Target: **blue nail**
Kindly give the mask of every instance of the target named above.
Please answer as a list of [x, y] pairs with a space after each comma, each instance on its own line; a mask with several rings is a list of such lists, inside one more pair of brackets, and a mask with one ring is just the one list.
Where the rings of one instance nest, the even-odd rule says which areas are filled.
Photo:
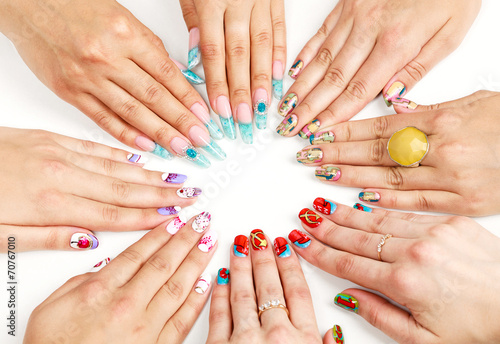
[[222, 132], [217, 125], [211, 118], [210, 121], [207, 123], [205, 125], [209, 132], [212, 138], [218, 140], [222, 139], [224, 136]]
[[204, 79], [203, 79], [193, 72], [189, 70], [181, 70], [182, 73], [189, 82], [194, 85], [198, 85], [203, 84], [205, 83]]
[[246, 144], [252, 144], [253, 142], [253, 127], [252, 123], [239, 123], [239, 128], [242, 139]]
[[164, 159], [169, 160], [173, 159], [173, 155], [167, 150], [161, 146], [159, 144], [155, 143], [155, 147], [153, 151], [151, 153], [155, 155]]
[[266, 129], [267, 125], [268, 103], [264, 100], [259, 100], [254, 106], [254, 114], [256, 126], [259, 129]]
[[282, 99], [283, 95], [283, 80], [274, 80], [273, 78], [272, 82], [273, 88], [273, 94], [275, 99], [280, 100]]
[[202, 148], [207, 152], [217, 159], [220, 160], [224, 160], [227, 156], [226, 154], [220, 146], [213, 140], [211, 140], [211, 142], [207, 145], [200, 148]]
[[199, 64], [200, 61], [199, 46], [196, 46], [190, 50], [188, 54], [188, 69], [190, 70]]
[[236, 133], [234, 121], [233, 117], [228, 118], [220, 117], [221, 124], [225, 135], [230, 139], [235, 140], [236, 138]]
[[361, 210], [362, 211], [371, 213], [373, 210], [372, 208], [366, 206], [359, 203], [357, 203], [352, 207], [358, 210]]
[[178, 155], [181, 157], [187, 160], [191, 161], [197, 165], [203, 168], [207, 168], [211, 166], [211, 164], [209, 160], [195, 148], [193, 146], [189, 146], [182, 155]]

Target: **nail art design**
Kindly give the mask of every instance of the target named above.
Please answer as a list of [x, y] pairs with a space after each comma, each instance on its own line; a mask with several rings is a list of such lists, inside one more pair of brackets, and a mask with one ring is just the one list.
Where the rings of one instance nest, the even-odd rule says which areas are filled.
[[370, 202], [378, 202], [380, 199], [381, 198], [379, 193], [377, 192], [360, 192], [358, 197], [361, 201]]
[[299, 219], [305, 224], [309, 227], [314, 228], [318, 227], [324, 219], [310, 209], [305, 208], [304, 207], [299, 214]]
[[209, 132], [211, 137], [217, 140], [219, 140], [223, 138], [224, 136], [222, 132], [217, 125], [213, 120], [214, 119], [210, 119], [209, 121], [205, 123], [205, 125]]
[[254, 114], [256, 126], [259, 129], [266, 129], [267, 125], [268, 104], [266, 99], [259, 99], [254, 105]]
[[318, 167], [315, 172], [316, 177], [321, 180], [326, 181], [335, 181], [339, 180], [341, 176], [341, 172], [340, 168], [328, 165], [323, 165], [325, 166]]
[[105, 259], [101, 261], [95, 265], [93, 267], [90, 271], [91, 272], [95, 272], [99, 271], [103, 268], [108, 264], [109, 264], [111, 259], [109, 258], [105, 258]]
[[283, 258], [290, 257], [291, 255], [291, 250], [289, 245], [285, 238], [281, 237], [277, 237], [274, 242], [274, 246], [276, 254], [278, 257]]
[[338, 294], [337, 294], [334, 300], [334, 303], [338, 306], [352, 312], [357, 313], [359, 309], [358, 300], [352, 296], [346, 294], [340, 293]]
[[220, 285], [227, 285], [229, 282], [230, 277], [230, 273], [229, 269], [225, 268], [222, 268], [218, 270], [217, 280], [217, 284]]
[[417, 108], [418, 104], [410, 100], [402, 98], [396, 98], [392, 100], [392, 105], [394, 106], [398, 106], [413, 110]]
[[370, 213], [374, 210], [371, 208], [366, 206], [359, 203], [357, 203], [352, 207], [358, 210]]
[[181, 70], [182, 73], [187, 80], [193, 85], [200, 85], [205, 83], [205, 80], [190, 70], [186, 69], [187, 70]]
[[236, 131], [233, 117], [228, 118], [220, 117], [220, 121], [224, 132], [227, 137], [233, 140], [236, 139]]
[[288, 237], [291, 242], [295, 245], [301, 248], [306, 248], [310, 245], [311, 241], [311, 239], [304, 233], [298, 230], [292, 230], [294, 231], [290, 232]]
[[199, 294], [203, 294], [209, 289], [211, 281], [211, 275], [207, 273], [203, 273], [200, 277], [198, 281], [195, 286], [195, 292]]
[[161, 146], [159, 144], [155, 143], [155, 147], [153, 151], [151, 153], [155, 155], [164, 159], [169, 160], [173, 159], [173, 155], [167, 150]]
[[254, 250], [264, 250], [266, 249], [268, 245], [264, 232], [260, 229], [256, 229], [252, 231], [250, 235], [252, 246]]
[[208, 212], [203, 212], [197, 216], [193, 222], [192, 225], [193, 230], [199, 233], [201, 233], [205, 231], [209, 226], [211, 221], [211, 214]]
[[298, 96], [294, 93], [289, 93], [284, 99], [281, 105], [278, 110], [278, 114], [284, 117], [288, 115], [297, 105], [298, 101]]
[[337, 208], [337, 205], [323, 198], [316, 198], [313, 204], [314, 209], [321, 213], [326, 215], [330, 215], [334, 213]]
[[233, 251], [234, 255], [238, 257], [247, 257], [249, 253], [249, 242], [247, 237], [243, 235], [237, 235], [234, 240]]
[[303, 61], [301, 60], [297, 60], [292, 66], [289, 71], [288, 74], [288, 75], [294, 79], [296, 79], [300, 73], [304, 65]]
[[296, 156], [299, 163], [307, 164], [311, 164], [321, 162], [321, 161], [323, 157], [323, 153], [321, 149], [319, 148], [310, 148], [308, 149], [304, 149], [298, 152]]
[[193, 104], [190, 109], [193, 114], [204, 123], [211, 137], [217, 140], [222, 139], [223, 135], [221, 131], [214, 121], [211, 118], [208, 110], [201, 103], [197, 102], [198, 103]]
[[197, 28], [192, 28], [189, 33], [189, 41], [188, 64], [188, 69], [190, 70], [198, 65], [200, 61], [200, 55], [199, 48], [200, 36], [199, 29]]
[[206, 168], [210, 167], [211, 165], [210, 161], [193, 146], [191, 144], [187, 144], [183, 149], [181, 154], [178, 154], [178, 156], [185, 159], [193, 162], [197, 165], [201, 167]]
[[253, 127], [252, 123], [241, 123], [240, 121], [239, 126], [239, 128], [242, 139], [246, 144], [252, 144], [253, 142]]
[[91, 234], [81, 233], [74, 233], [71, 238], [70, 241], [70, 246], [75, 249], [86, 250], [92, 250], [97, 248], [99, 244], [98, 240], [95, 236]]
[[283, 74], [284, 70], [283, 65], [281, 61], [275, 61], [273, 62], [272, 71], [272, 78], [273, 94], [274, 98], [278, 100], [279, 101], [282, 99], [283, 95]]
[[181, 207], [179, 206], [171, 206], [167, 207], [164, 207], [157, 209], [157, 212], [161, 215], [165, 215], [167, 216], [172, 215], [176, 215], [181, 209]]
[[334, 339], [334, 343], [339, 344], [344, 344], [344, 338], [341, 327], [338, 325], [334, 325], [333, 329], [332, 330], [332, 334]]
[[285, 136], [295, 129], [296, 126], [298, 121], [298, 117], [294, 114], [291, 114], [286, 117], [280, 124], [276, 129], [278, 134], [282, 136]]
[[187, 176], [182, 174], [172, 173], [163, 173], [162, 176], [162, 180], [167, 183], [176, 184], [180, 184], [184, 183], [187, 179]]
[[213, 140], [210, 140], [209, 144], [206, 145], [201, 147], [203, 149], [212, 156], [219, 160], [225, 160], [227, 156], [223, 149]]
[[210, 251], [215, 245], [217, 241], [218, 236], [216, 232], [212, 230], [208, 230], [210, 231], [206, 232], [199, 242], [198, 247], [201, 251], [206, 253]]
[[333, 143], [335, 139], [335, 135], [332, 131], [328, 131], [326, 132], [325, 132], [314, 134], [309, 137], [309, 140], [312, 145], [322, 144]]
[[166, 229], [169, 234], [174, 235], [183, 227], [184, 227], [187, 221], [186, 217], [184, 215], [180, 215], [167, 224]]
[[130, 154], [127, 156], [127, 160], [130, 162], [134, 163], [143, 164], [147, 162], [148, 161], [147, 157], [141, 155], [135, 154]]
[[396, 98], [398, 98], [404, 94], [406, 90], [406, 86], [402, 83], [398, 81], [395, 81], [389, 88], [384, 96], [384, 102], [385, 100], [387, 106], [389, 107], [392, 105], [392, 101]]
[[193, 198], [198, 196], [201, 195], [202, 191], [200, 188], [186, 187], [180, 189], [176, 192], [179, 197], [184, 198]]
[[303, 128], [302, 129], [299, 133], [299, 136], [304, 139], [307, 139], [317, 131], [318, 131], [321, 124], [319, 120], [315, 119], [314, 119]]

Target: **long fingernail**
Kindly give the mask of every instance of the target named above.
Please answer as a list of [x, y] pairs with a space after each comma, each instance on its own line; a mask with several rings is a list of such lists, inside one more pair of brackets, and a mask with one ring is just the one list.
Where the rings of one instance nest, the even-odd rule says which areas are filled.
[[195, 286], [195, 292], [202, 295], [203, 294], [209, 289], [211, 282], [211, 275], [208, 273], [203, 273], [198, 280]]
[[202, 190], [200, 188], [186, 187], [185, 187], [180, 189], [176, 192], [179, 197], [188, 199], [189, 198], [193, 198], [197, 197], [202, 194]]
[[208, 212], [203, 212], [197, 216], [193, 222], [192, 225], [193, 230], [197, 232], [197, 233], [201, 233], [205, 231], [209, 226], [211, 221], [211, 214]]
[[358, 197], [359, 197], [360, 200], [366, 202], [377, 202], [379, 201], [381, 197], [379, 193], [377, 192], [360, 192]]
[[223, 138], [224, 136], [222, 132], [215, 122], [211, 118], [209, 113], [203, 105], [197, 102], [190, 108], [191, 112], [201, 120], [208, 130], [212, 138], [219, 140]]
[[220, 118], [221, 123], [224, 133], [228, 138], [233, 140], [236, 139], [236, 131], [230, 105], [229, 100], [226, 96], [219, 96], [216, 100], [216, 106], [217, 112]]
[[291, 78], [296, 79], [299, 75], [301, 71], [304, 66], [304, 62], [301, 60], [297, 60], [292, 66], [289, 71], [288, 74]]
[[249, 242], [247, 237], [243, 235], [239, 235], [235, 237], [233, 247], [233, 252], [235, 256], [240, 257], [247, 257], [249, 253]]
[[198, 65], [200, 61], [199, 45], [200, 39], [200, 32], [198, 28], [194, 26], [189, 32], [189, 41], [188, 64], [188, 69], [191, 69]]
[[171, 59], [177, 66], [180, 70], [184, 76], [191, 84], [196, 85], [204, 84], [205, 80], [190, 70], [185, 66], [176, 60], [172, 58]]
[[403, 98], [396, 98], [392, 100], [392, 104], [393, 106], [397, 106], [413, 110], [417, 108], [418, 106], [419, 105], [410, 100]]
[[317, 131], [318, 131], [321, 124], [319, 120], [315, 119], [314, 119], [305, 126], [302, 129], [299, 133], [299, 136], [304, 139], [307, 139], [313, 134]]
[[135, 144], [140, 148], [157, 156], [167, 160], [172, 160], [173, 156], [170, 152], [158, 144], [146, 137], [141, 136], [137, 136], [135, 140]]
[[312, 145], [322, 144], [333, 143], [335, 139], [335, 134], [331, 131], [325, 131], [327, 132], [316, 133], [310, 136], [309, 135], [309, 140]]
[[108, 264], [110, 263], [111, 259], [109, 258], [105, 258], [105, 259], [94, 265], [90, 272], [95, 272], [99, 271], [103, 268]]
[[275, 252], [278, 257], [283, 258], [290, 257], [291, 255], [291, 250], [289, 245], [286, 239], [282, 237], [277, 237], [274, 241], [274, 246]]
[[287, 135], [292, 131], [294, 130], [298, 122], [298, 117], [294, 114], [290, 114], [280, 123], [276, 129], [277, 133], [282, 136], [286, 136]]
[[321, 149], [319, 148], [311, 148], [307, 149], [304, 149], [300, 151], [296, 154], [297, 161], [300, 163], [307, 164], [312, 164], [316, 163], [321, 162], [323, 157], [323, 153]]
[[139, 164], [144, 164], [148, 161], [147, 157], [138, 154], [134, 154], [132, 153], [127, 155], [127, 160], [132, 163]]
[[369, 207], [359, 203], [357, 203], [352, 207], [355, 209], [366, 212], [370, 213], [374, 210], [373, 209]]
[[81, 250], [92, 250], [97, 248], [99, 244], [98, 240], [94, 235], [85, 233], [74, 233], [71, 238], [70, 241], [70, 247]]
[[224, 160], [227, 156], [220, 146], [215, 142], [205, 130], [198, 126], [193, 126], [189, 131], [189, 137], [193, 143], [200, 147], [212, 156], [219, 160]]
[[298, 230], [293, 230], [293, 231], [289, 233], [288, 237], [291, 242], [295, 245], [301, 248], [307, 248], [311, 243], [311, 239], [304, 233]]
[[238, 120], [239, 128], [242, 139], [246, 144], [253, 144], [253, 129], [252, 114], [250, 106], [246, 103], [240, 103], [237, 108], [236, 113]]
[[334, 341], [335, 344], [344, 344], [345, 340], [344, 339], [343, 333], [341, 327], [338, 325], [334, 325], [332, 330], [332, 334]]
[[177, 154], [180, 157], [190, 161], [201, 167], [206, 168], [210, 167], [211, 164], [209, 160], [187, 141], [179, 137], [176, 137], [171, 140], [170, 144], [172, 148]]
[[402, 83], [400, 81], [396, 81], [389, 87], [387, 91], [384, 95], [384, 100], [386, 104], [388, 107], [392, 105], [392, 101], [396, 98], [398, 98], [404, 94], [406, 90], [406, 86]]
[[266, 129], [267, 125], [267, 120], [269, 101], [267, 92], [264, 88], [260, 88], [255, 91], [253, 102], [254, 106], [254, 114], [256, 126], [259, 129]]
[[325, 181], [337, 181], [339, 180], [341, 176], [341, 172], [340, 168], [328, 165], [324, 165], [322, 166], [317, 168], [315, 172], [315, 176], [319, 179]]
[[164, 207], [157, 209], [157, 212], [161, 215], [169, 216], [178, 214], [179, 212], [182, 208], [179, 206], [171, 206], [167, 207]]
[[206, 232], [199, 242], [198, 247], [201, 251], [206, 253], [210, 251], [215, 245], [217, 241], [218, 236], [216, 232], [213, 230], [208, 230], [210, 231]]
[[229, 269], [225, 268], [222, 268], [218, 270], [217, 279], [217, 284], [220, 285], [227, 285], [229, 282], [230, 277], [230, 273]]
[[346, 294], [340, 293], [338, 294], [337, 294], [334, 300], [334, 303], [338, 306], [344, 309], [352, 312], [357, 313], [359, 308], [358, 300], [352, 296]]
[[283, 78], [284, 70], [283, 65], [281, 61], [274, 61], [272, 69], [273, 75], [272, 80], [273, 92], [274, 98], [278, 100], [278, 101], [282, 99], [283, 95]]
[[182, 174], [174, 173], [163, 173], [162, 175], [162, 179], [165, 183], [176, 184], [181, 184], [183, 183], [187, 180], [187, 176]]
[[187, 221], [186, 217], [182, 214], [180, 215], [168, 223], [166, 227], [167, 232], [171, 234], [172, 235], [176, 234], [182, 227], [184, 227]]
[[268, 244], [267, 240], [264, 233], [261, 229], [256, 229], [252, 231], [250, 235], [250, 239], [252, 246], [254, 250], [264, 250], [267, 248]]
[[278, 110], [278, 114], [284, 117], [286, 116], [297, 106], [298, 102], [298, 96], [294, 93], [289, 93], [283, 100]]
[[299, 218], [303, 223], [309, 227], [314, 228], [318, 227], [322, 222], [323, 220], [324, 219], [313, 211], [307, 208], [303, 208], [299, 214]]
[[314, 209], [321, 213], [326, 215], [330, 215], [334, 213], [337, 208], [337, 205], [323, 198], [316, 198], [314, 201], [313, 205]]

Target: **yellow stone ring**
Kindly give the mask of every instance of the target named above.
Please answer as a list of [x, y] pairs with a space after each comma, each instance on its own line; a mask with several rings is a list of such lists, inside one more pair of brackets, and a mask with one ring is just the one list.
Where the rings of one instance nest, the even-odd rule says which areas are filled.
[[389, 140], [387, 146], [387, 150], [391, 159], [392, 160], [399, 165], [405, 167], [417, 167], [427, 154], [429, 150], [429, 144], [427, 136], [425, 133], [414, 127], [410, 126], [399, 130], [394, 133]]

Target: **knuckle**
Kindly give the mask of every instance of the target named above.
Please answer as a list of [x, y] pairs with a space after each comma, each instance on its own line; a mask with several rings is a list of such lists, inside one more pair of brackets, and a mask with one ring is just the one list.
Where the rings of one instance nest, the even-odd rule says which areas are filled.
[[260, 72], [262, 73], [257, 73], [251, 76], [253, 80], [263, 84], [269, 84], [271, 80], [269, 79], [271, 79], [269, 74], [264, 72]]
[[285, 19], [282, 15], [274, 17], [272, 23], [273, 31], [274, 35], [277, 35], [284, 34], [286, 29], [286, 24]]
[[142, 265], [142, 263], [144, 260], [142, 254], [135, 250], [130, 248], [120, 254], [120, 256], [126, 260], [127, 260], [133, 264], [131, 265]]
[[121, 142], [122, 142], [126, 143], [130, 137], [133, 137], [133, 133], [131, 133], [131, 129], [127, 127], [125, 127], [118, 131], [117, 135], [116, 133], [116, 138]]
[[157, 70], [158, 74], [162, 79], [163, 80], [169, 80], [175, 77], [175, 76], [177, 72], [177, 66], [169, 59], [162, 59], [159, 63], [158, 61]]
[[155, 46], [162, 49], [163, 47], [164, 49], [164, 44], [162, 40], [156, 35], [153, 34], [151, 37], [151, 43]]
[[352, 275], [355, 267], [355, 262], [353, 256], [349, 254], [345, 253], [341, 254], [335, 259], [334, 264], [337, 275], [338, 276], [342, 278], [346, 278]]
[[249, 50], [245, 43], [241, 41], [234, 41], [232, 45], [227, 51], [227, 55], [229, 59], [240, 60], [246, 57], [247, 57]]
[[389, 280], [397, 291], [404, 292], [407, 296], [411, 298], [411, 295], [415, 295], [415, 289], [418, 284], [415, 283], [415, 278], [412, 271], [409, 269], [400, 267], [393, 270], [390, 276], [389, 275]]
[[85, 301], [93, 300], [98, 296], [104, 294], [107, 290], [106, 286], [105, 286], [104, 282], [98, 279], [93, 279], [88, 281], [83, 284], [78, 288], [80, 295], [81, 299]]
[[385, 145], [382, 139], [377, 139], [370, 144], [369, 159], [372, 163], [379, 165], [381, 164], [385, 153]]
[[[102, 168], [105, 174], [109, 176], [109, 175], [113, 175], [116, 172], [117, 168], [117, 163], [111, 160], [107, 159], [103, 159], [102, 162]], [[113, 190], [116, 191], [115, 189], [115, 185], [113, 185]]]
[[[439, 258], [440, 254], [438, 254], [439, 246], [432, 241], [428, 240], [421, 240], [412, 244], [409, 248], [408, 252], [413, 261], [420, 265], [427, 265], [431, 264], [434, 265], [439, 263]], [[445, 231], [449, 233], [451, 231], [441, 228], [436, 228], [441, 226], [434, 226], [429, 230], [430, 236], [444, 236], [439, 232]]]
[[328, 47], [322, 47], [319, 52], [316, 58], [319, 63], [324, 66], [329, 66], [332, 64], [333, 60], [333, 55], [331, 51]]
[[416, 202], [417, 210], [423, 210], [421, 211], [430, 210], [434, 207], [432, 207], [432, 203], [429, 197], [424, 193], [420, 191], [417, 191], [416, 198]]
[[436, 113], [432, 121], [433, 122], [432, 124], [434, 128], [444, 129], [444, 128], [448, 129], [449, 128], [455, 128], [460, 122], [459, 116], [453, 112], [457, 110], [451, 109], [442, 109]]
[[364, 252], [370, 252], [370, 248], [372, 248], [375, 246], [371, 241], [371, 237], [368, 233], [362, 232], [364, 233], [357, 233], [351, 236], [354, 240], [353, 243], [353, 247], [356, 251], [361, 253]]
[[318, 30], [316, 36], [319, 38], [325, 38], [329, 35], [329, 31], [327, 26], [324, 22], [321, 27]]
[[387, 216], [376, 216], [374, 217], [373, 218], [374, 228], [374, 232], [379, 233], [383, 233], [384, 231], [384, 227], [385, 229], [388, 223], [389, 219], [389, 217]]
[[36, 194], [35, 198], [38, 205], [47, 209], [53, 208], [51, 209], [53, 209], [57, 208], [63, 204], [64, 204], [65, 200], [65, 196], [60, 192], [56, 190], [52, 190], [48, 189], [49, 190], [43, 190], [40, 192]]
[[415, 60], [413, 60], [407, 64], [404, 68], [404, 69], [409, 76], [416, 82], [420, 81], [427, 73], [427, 70], [425, 66], [419, 62]]
[[365, 83], [361, 80], [355, 80], [350, 83], [349, 84], [345, 91], [345, 93], [350, 99], [354, 101], [358, 101], [366, 99], [367, 95], [367, 89]]
[[372, 127], [373, 133], [377, 138], [382, 138], [386, 136], [389, 126], [389, 121], [387, 117], [386, 116], [382, 116], [376, 118]]
[[[170, 137], [170, 129], [168, 126], [164, 125], [156, 130], [154, 136], [155, 141], [161, 144], [163, 142], [168, 142], [168, 140]], [[179, 127], [180, 122], [176, 118], [175, 123], [176, 127]]]
[[311, 294], [309, 289], [306, 285], [301, 287], [297, 287], [293, 289], [290, 293], [292, 297], [293, 300], [305, 301], [306, 302], [311, 302]]
[[174, 124], [175, 128], [181, 128], [192, 122], [192, 116], [190, 113], [186, 112], [182, 112], [178, 114], [178, 115], [175, 119]]
[[112, 316], [112, 319], [116, 320], [121, 319], [125, 316], [134, 312], [136, 302], [134, 296], [130, 295], [122, 295], [116, 299], [111, 303], [110, 312]]
[[68, 172], [69, 166], [64, 162], [60, 160], [54, 159], [46, 159], [42, 161], [42, 165], [41, 168], [45, 175], [55, 175], [59, 176]]
[[270, 298], [274, 298], [278, 297], [283, 294], [282, 288], [273, 283], [266, 283], [258, 289], [257, 288], [258, 298], [261, 299], [265, 296], [269, 296]]
[[119, 14], [120, 15], [115, 15], [110, 18], [108, 22], [110, 32], [111, 32], [116, 36], [120, 38], [131, 38], [134, 32], [133, 25], [129, 17], [125, 15]]
[[239, 87], [232, 90], [232, 97], [235, 99], [248, 98], [249, 96], [249, 91], [247, 88], [243, 87]]
[[288, 343], [287, 339], [290, 335], [289, 329], [285, 325], [281, 324], [277, 324], [272, 327], [269, 331], [267, 337], [269, 343], [281, 344]]
[[183, 284], [176, 281], [172, 279], [170, 279], [167, 283], [162, 286], [163, 290], [168, 296], [170, 298], [173, 300], [181, 300], [182, 297], [184, 293], [184, 288]]
[[343, 72], [340, 68], [330, 68], [325, 75], [324, 79], [327, 84], [331, 86], [339, 88], [343, 88], [345, 84], [345, 78]]
[[112, 191], [117, 200], [125, 200], [129, 198], [131, 190], [130, 184], [127, 183], [120, 180], [114, 180], [112, 183]]
[[112, 127], [112, 117], [111, 117], [109, 112], [105, 110], [100, 110], [96, 112], [91, 116], [91, 117], [97, 125], [107, 131]]
[[161, 92], [162, 94], [162, 90], [159, 84], [149, 84], [144, 91], [143, 98], [145, 103], [149, 105], [151, 105], [157, 103], [162, 97]]
[[135, 120], [135, 118], [139, 116], [139, 110], [140, 106], [138, 101], [135, 99], [129, 99], [122, 104], [120, 108], [119, 113], [123, 115], [126, 119], [133, 121]]
[[48, 250], [54, 250], [59, 248], [58, 245], [58, 237], [59, 231], [56, 229], [51, 229], [48, 234], [44, 242], [44, 243], [43, 247]]
[[474, 221], [467, 217], [463, 216], [454, 216], [449, 219], [448, 223], [457, 229], [464, 228], [466, 228], [475, 223]]
[[384, 34], [380, 39], [380, 43], [379, 43], [384, 51], [388, 52], [392, 52], [403, 51], [404, 46], [403, 42], [402, 33], [398, 33], [396, 30], [392, 30], [390, 34]]
[[169, 320], [173, 322], [172, 323], [176, 331], [179, 335], [181, 338], [185, 338], [189, 333], [190, 332], [190, 328], [187, 322], [183, 321], [183, 319], [175, 317], [174, 317]]
[[95, 64], [105, 62], [106, 58], [104, 45], [99, 38], [87, 38], [81, 49], [79, 53], [79, 57], [82, 62], [89, 64]]
[[113, 205], [104, 205], [102, 209], [102, 211], [101, 215], [104, 222], [108, 223], [112, 223], [117, 221], [119, 217], [119, 212], [117, 207]]
[[272, 35], [270, 31], [264, 30], [264, 31], [257, 33], [259, 34], [254, 35], [251, 42], [258, 46], [264, 48], [271, 48], [272, 44]]
[[223, 47], [217, 44], [209, 43], [203, 43], [203, 41], [200, 45], [200, 50], [204, 60], [213, 61], [217, 60], [222, 59], [224, 54], [223, 49]]
[[162, 275], [169, 275], [171, 272], [172, 268], [170, 263], [163, 257], [159, 255], [157, 255], [148, 260], [147, 264], [155, 271], [161, 274]]
[[255, 296], [253, 292], [249, 290], [245, 289], [243, 290], [233, 290], [230, 297], [231, 299], [231, 303], [233, 304], [237, 303], [246, 304], [250, 304], [254, 302], [255, 302]]
[[95, 150], [96, 146], [96, 143], [92, 141], [88, 140], [81, 140], [80, 143], [78, 151], [80, 153], [90, 154], [91, 153]]
[[386, 181], [388, 185], [397, 190], [401, 190], [405, 184], [404, 179], [402, 172], [402, 170], [398, 167], [390, 167], [387, 169], [386, 176]]

